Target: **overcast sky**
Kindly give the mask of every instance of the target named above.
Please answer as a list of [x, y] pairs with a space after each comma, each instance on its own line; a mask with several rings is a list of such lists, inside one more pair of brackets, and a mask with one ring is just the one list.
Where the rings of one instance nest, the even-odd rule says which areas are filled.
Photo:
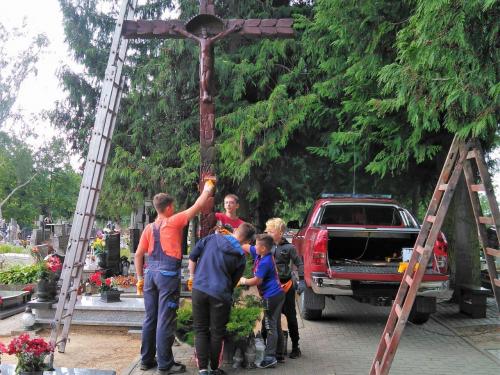
[[[64, 34], [62, 16], [57, 0], [0, 0], [0, 22], [9, 29], [21, 26], [24, 20], [27, 25], [27, 31], [30, 37], [42, 32], [46, 34], [50, 43], [37, 65], [39, 75], [28, 78], [22, 86], [17, 100], [16, 107], [22, 109], [26, 115], [39, 113], [44, 110], [54, 109], [54, 103], [59, 99], [65, 98], [56, 76], [58, 69], [63, 65], [68, 65], [77, 70], [82, 70], [72, 59], [67, 46], [64, 41]], [[56, 134], [56, 130], [47, 122], [39, 122], [33, 125], [36, 132], [40, 135], [40, 139], [46, 139]], [[500, 186], [500, 172], [494, 176], [496, 186]], [[492, 156], [498, 160], [500, 156], [500, 150], [498, 149]], [[73, 157], [72, 164], [77, 165], [77, 161]], [[500, 196], [497, 189], [497, 197]], [[24, 47], [19, 44], [19, 48]]]

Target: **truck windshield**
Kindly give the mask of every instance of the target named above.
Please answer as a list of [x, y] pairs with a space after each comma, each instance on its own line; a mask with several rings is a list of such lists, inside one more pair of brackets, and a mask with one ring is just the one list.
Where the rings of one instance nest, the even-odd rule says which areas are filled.
[[365, 205], [327, 205], [324, 210], [320, 224], [353, 225], [387, 226], [404, 226], [399, 212], [396, 207], [391, 206]]

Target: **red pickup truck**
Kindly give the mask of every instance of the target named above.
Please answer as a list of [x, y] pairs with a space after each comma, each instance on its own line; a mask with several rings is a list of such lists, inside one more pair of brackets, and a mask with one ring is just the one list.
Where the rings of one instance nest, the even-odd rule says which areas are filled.
[[[304, 262], [304, 274], [307, 287], [305, 292], [301, 294], [299, 307], [302, 317], [309, 320], [320, 319], [325, 305], [325, 297], [350, 296], [361, 302], [386, 305], [392, 304], [403, 275], [398, 270], [399, 263], [408, 259], [411, 254], [420, 226], [414, 217], [389, 196], [383, 195], [373, 195], [323, 194], [314, 204], [301, 227], [292, 240]], [[428, 266], [422, 282], [409, 320], [417, 324], [425, 323], [436, 309], [436, 297], [443, 296], [448, 290], [447, 243], [444, 235], [440, 234], [434, 248], [434, 254]]]

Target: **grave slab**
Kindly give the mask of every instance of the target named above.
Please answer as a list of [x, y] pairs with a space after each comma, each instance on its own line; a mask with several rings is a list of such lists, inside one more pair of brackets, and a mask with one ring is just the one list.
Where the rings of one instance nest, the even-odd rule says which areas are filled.
[[[116, 371], [106, 370], [91, 369], [73, 368], [66, 368], [63, 367], [59, 368], [55, 368], [54, 371], [44, 371], [43, 374], [46, 375], [116, 375]], [[4, 364], [0, 365], [1, 373], [4, 375], [16, 375], [15, 369], [14, 365]]]

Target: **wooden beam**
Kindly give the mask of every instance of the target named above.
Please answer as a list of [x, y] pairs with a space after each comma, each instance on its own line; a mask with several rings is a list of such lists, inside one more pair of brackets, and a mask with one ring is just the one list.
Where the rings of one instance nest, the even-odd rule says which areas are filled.
[[[234, 25], [241, 25], [241, 30], [231, 35], [233, 37], [237, 36], [251, 38], [290, 38], [294, 36], [293, 23], [293, 19], [250, 19], [246, 20], [240, 19], [230, 19], [225, 21], [225, 28], [230, 28]], [[185, 38], [173, 31], [174, 27], [185, 29], [184, 23], [179, 20], [138, 20], [136, 21], [124, 21], [122, 34], [125, 39], [134, 39], [139, 38], [143, 39], [158, 38]]]

